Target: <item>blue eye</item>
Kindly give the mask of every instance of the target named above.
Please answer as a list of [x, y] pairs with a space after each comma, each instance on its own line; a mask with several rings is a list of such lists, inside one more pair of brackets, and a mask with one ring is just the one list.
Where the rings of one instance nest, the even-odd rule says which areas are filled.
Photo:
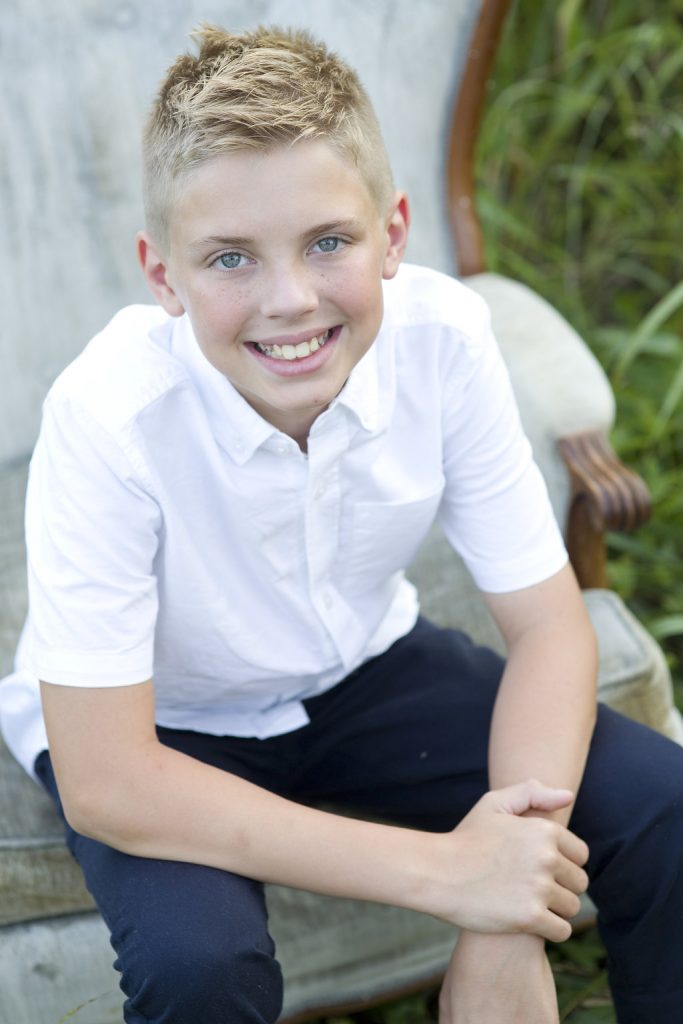
[[226, 252], [217, 257], [215, 263], [222, 269], [230, 270], [237, 269], [241, 266], [241, 261], [245, 259], [243, 255], [237, 252]]
[[344, 244], [343, 240], [336, 236], [328, 236], [319, 240], [313, 245], [313, 249], [317, 248], [319, 252], [328, 254], [337, 252]]

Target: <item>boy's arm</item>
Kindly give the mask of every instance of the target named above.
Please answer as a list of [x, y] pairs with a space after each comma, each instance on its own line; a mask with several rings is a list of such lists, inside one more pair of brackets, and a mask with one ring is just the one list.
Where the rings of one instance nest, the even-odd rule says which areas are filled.
[[[502, 595], [486, 595], [487, 603], [507, 643], [508, 660], [494, 710], [489, 749], [489, 771], [491, 788], [508, 785], [519, 779], [534, 776], [547, 785], [567, 787], [576, 792], [580, 783], [596, 715], [597, 651], [595, 637], [571, 568], [567, 566], [548, 580], [524, 590]], [[454, 1024], [461, 1019], [478, 1024], [499, 1024], [501, 1019], [547, 1024], [558, 1019], [552, 976], [548, 968], [542, 939], [535, 936], [503, 935], [497, 936], [463, 933], [442, 994], [442, 1024]], [[570, 816], [570, 805], [546, 815], [566, 824]]]
[[[531, 773], [548, 785], [562, 785], [576, 791], [581, 780], [596, 716], [597, 670], [598, 666], [596, 638], [571, 567], [567, 565], [564, 569], [537, 585], [510, 594], [486, 595], [486, 601], [506, 642], [508, 661], [495, 705], [489, 748], [489, 770], [491, 787], [507, 785]], [[568, 821], [571, 808], [553, 813], [559, 820]]]
[[577, 893], [585, 888], [585, 845], [559, 824], [520, 817], [530, 807], [552, 811], [571, 801], [571, 794], [528, 783], [485, 796], [453, 833], [433, 834], [349, 819], [301, 806], [162, 745], [155, 736], [153, 683], [91, 689], [42, 683], [42, 694], [51, 752], [66, 815], [76, 830], [134, 855], [201, 863], [259, 879], [333, 895], [352, 897], [419, 909], [455, 924], [483, 931], [529, 931], [560, 939], [569, 933], [567, 921], [578, 905]]

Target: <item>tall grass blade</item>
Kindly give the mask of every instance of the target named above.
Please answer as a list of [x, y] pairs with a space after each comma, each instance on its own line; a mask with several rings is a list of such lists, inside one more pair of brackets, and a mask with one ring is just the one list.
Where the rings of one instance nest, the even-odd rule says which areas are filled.
[[683, 307], [683, 281], [681, 281], [659, 301], [642, 321], [625, 347], [624, 351], [617, 363], [616, 372], [618, 376], [623, 374], [626, 369], [632, 362], [644, 349], [651, 338], [655, 335], [658, 330], [679, 308]]

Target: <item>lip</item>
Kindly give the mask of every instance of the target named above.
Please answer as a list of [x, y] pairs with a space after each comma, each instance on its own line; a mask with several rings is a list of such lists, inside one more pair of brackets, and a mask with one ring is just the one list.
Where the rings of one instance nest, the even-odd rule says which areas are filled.
[[290, 360], [282, 359], [275, 359], [264, 354], [256, 348], [256, 344], [267, 345], [297, 344], [303, 341], [308, 341], [325, 333], [329, 328], [276, 338], [270, 338], [266, 340], [257, 342], [248, 342], [245, 346], [249, 353], [265, 368], [276, 376], [291, 378], [315, 372], [325, 364], [332, 356], [342, 330], [341, 325], [336, 325], [332, 330], [332, 334], [326, 343], [315, 352], [303, 358]]

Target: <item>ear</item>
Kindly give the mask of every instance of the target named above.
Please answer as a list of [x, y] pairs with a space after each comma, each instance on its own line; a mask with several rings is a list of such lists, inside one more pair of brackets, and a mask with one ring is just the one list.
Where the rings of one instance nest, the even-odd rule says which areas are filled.
[[147, 232], [141, 230], [136, 237], [137, 254], [144, 276], [151, 291], [157, 301], [169, 315], [178, 317], [184, 314], [185, 309], [169, 278], [168, 261], [162, 254], [155, 242]]
[[392, 203], [392, 207], [386, 224], [387, 240], [387, 248], [384, 259], [382, 275], [384, 279], [389, 279], [395, 276], [406, 249], [410, 219], [410, 210], [407, 195], [403, 192], [396, 192]]

